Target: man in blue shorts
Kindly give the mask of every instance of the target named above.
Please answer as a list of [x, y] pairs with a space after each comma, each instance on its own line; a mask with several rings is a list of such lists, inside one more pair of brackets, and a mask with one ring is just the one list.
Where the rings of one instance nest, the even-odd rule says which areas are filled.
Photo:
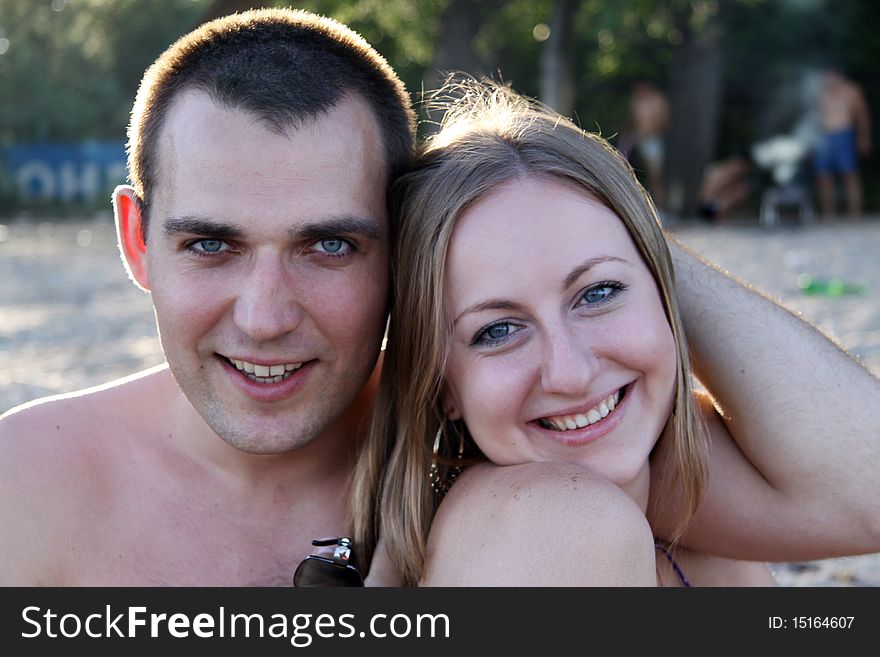
[[866, 156], [871, 150], [870, 118], [867, 104], [862, 90], [836, 70], [831, 69], [824, 71], [819, 101], [821, 122], [823, 132], [817, 144], [814, 156], [814, 165], [816, 170], [821, 212], [827, 218], [835, 215], [835, 175], [839, 174], [843, 181], [846, 198], [848, 216], [857, 220], [862, 214], [862, 188], [858, 170], [858, 155]]

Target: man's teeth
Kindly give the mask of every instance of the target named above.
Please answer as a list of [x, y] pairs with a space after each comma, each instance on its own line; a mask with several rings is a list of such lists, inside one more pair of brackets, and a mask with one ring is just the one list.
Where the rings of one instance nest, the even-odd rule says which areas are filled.
[[572, 430], [585, 427], [597, 422], [609, 415], [614, 409], [620, 400], [621, 392], [619, 389], [595, 407], [590, 409], [584, 413], [561, 416], [546, 417], [539, 420], [540, 424], [545, 428], [561, 431]]
[[304, 363], [293, 363], [266, 365], [256, 364], [241, 360], [230, 359], [230, 361], [238, 370], [242, 372], [251, 380], [260, 383], [276, 383], [286, 379], [294, 372], [301, 368]]

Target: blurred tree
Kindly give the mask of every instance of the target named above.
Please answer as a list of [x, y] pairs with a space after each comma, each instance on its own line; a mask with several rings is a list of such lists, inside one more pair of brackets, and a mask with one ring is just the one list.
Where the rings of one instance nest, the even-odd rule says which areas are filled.
[[119, 0], [109, 3], [98, 0], [60, 0], [25, 2], [18, 0], [0, 0], [0, 98], [4, 99], [0, 119], [0, 146], [15, 142], [79, 140], [85, 138], [122, 138], [136, 87], [144, 70], [169, 43], [190, 28], [205, 4], [205, 0]]
[[541, 100], [564, 116], [572, 116], [574, 109], [575, 92], [573, 43], [574, 39], [574, 18], [581, 4], [580, 0], [554, 0], [549, 26], [547, 26], [546, 37], [541, 55], [541, 76], [540, 80]]
[[673, 52], [669, 75], [669, 87], [670, 119], [666, 142], [666, 183], [669, 210], [677, 215], [692, 216], [696, 215], [703, 172], [716, 155], [722, 94], [723, 39], [724, 33], [723, 16], [718, 3], [703, 0], [698, 2], [673, 2], [674, 24], [682, 38]]
[[423, 79], [427, 90], [436, 87], [446, 75], [458, 71], [468, 72], [475, 75], [485, 71], [485, 62], [481, 61], [474, 48], [476, 40], [482, 26], [487, 7], [477, 0], [449, 0], [441, 16], [439, 30], [432, 64]]

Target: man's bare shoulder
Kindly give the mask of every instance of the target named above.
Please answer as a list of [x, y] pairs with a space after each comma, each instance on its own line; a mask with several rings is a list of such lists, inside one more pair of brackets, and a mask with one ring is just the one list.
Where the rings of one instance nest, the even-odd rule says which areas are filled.
[[176, 394], [176, 387], [166, 366], [160, 366], [104, 385], [75, 392], [36, 400], [12, 409], [0, 417], [0, 471], [5, 481], [28, 478], [35, 472], [65, 478], [65, 473], [81, 474], [83, 469], [100, 461], [103, 443], [134, 431], [142, 432], [150, 418], [155, 418], [158, 411], [167, 407], [169, 399]]
[[[13, 408], [0, 416], [0, 450], [39, 450], [47, 441], [52, 443], [52, 449], [62, 449], [74, 436], [88, 441], [98, 439], [103, 435], [101, 429], [105, 427], [118, 431], [140, 417], [153, 415], [169, 397], [175, 395], [176, 387], [167, 366], [163, 365], [102, 385], [65, 394], [41, 398]], [[60, 444], [54, 439], [62, 435], [65, 440]], [[127, 420], [121, 425], [106, 425]]]
[[0, 418], [0, 524], [5, 528], [0, 543], [0, 584], [30, 584], [39, 582], [34, 575], [42, 575], [50, 565], [44, 562], [56, 555], [61, 544], [80, 531], [83, 517], [97, 518], [100, 504], [106, 503], [108, 466], [113, 464], [113, 444], [143, 425], [159, 399], [169, 394], [173, 379], [165, 368], [154, 369], [94, 388], [38, 400], [10, 410]]

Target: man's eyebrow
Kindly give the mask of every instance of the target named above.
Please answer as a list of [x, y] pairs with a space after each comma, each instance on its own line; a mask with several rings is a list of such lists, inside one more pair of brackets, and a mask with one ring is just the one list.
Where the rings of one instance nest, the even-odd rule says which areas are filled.
[[487, 310], [516, 310], [521, 306], [510, 300], [501, 298], [497, 298], [480, 302], [468, 307], [457, 316], [453, 323], [453, 327], [461, 319], [468, 314], [478, 313]]
[[[307, 239], [312, 240], [325, 239], [344, 234], [359, 235], [368, 239], [379, 240], [383, 232], [380, 223], [377, 219], [357, 217], [338, 217], [323, 221], [299, 225], [289, 228], [287, 232], [289, 239]], [[163, 231], [169, 236], [179, 234], [192, 234], [221, 239], [241, 239], [245, 234], [241, 228], [221, 221], [190, 216], [170, 217], [163, 222]]]
[[352, 216], [330, 218], [326, 220], [294, 226], [288, 230], [288, 237], [293, 240], [301, 240], [305, 239], [312, 240], [326, 239], [346, 234], [353, 235], [358, 235], [368, 239], [377, 240], [382, 237], [383, 231], [378, 219]]
[[171, 217], [164, 220], [163, 225], [164, 234], [171, 236], [179, 234], [192, 234], [217, 238], [230, 239], [241, 238], [244, 234], [241, 229], [227, 223], [198, 217], [185, 216], [181, 217]]
[[604, 262], [620, 262], [627, 265], [633, 264], [622, 258], [614, 256], [598, 256], [585, 261], [571, 271], [565, 279], [562, 286], [563, 292], [577, 282], [581, 275], [588, 271], [593, 267]]

